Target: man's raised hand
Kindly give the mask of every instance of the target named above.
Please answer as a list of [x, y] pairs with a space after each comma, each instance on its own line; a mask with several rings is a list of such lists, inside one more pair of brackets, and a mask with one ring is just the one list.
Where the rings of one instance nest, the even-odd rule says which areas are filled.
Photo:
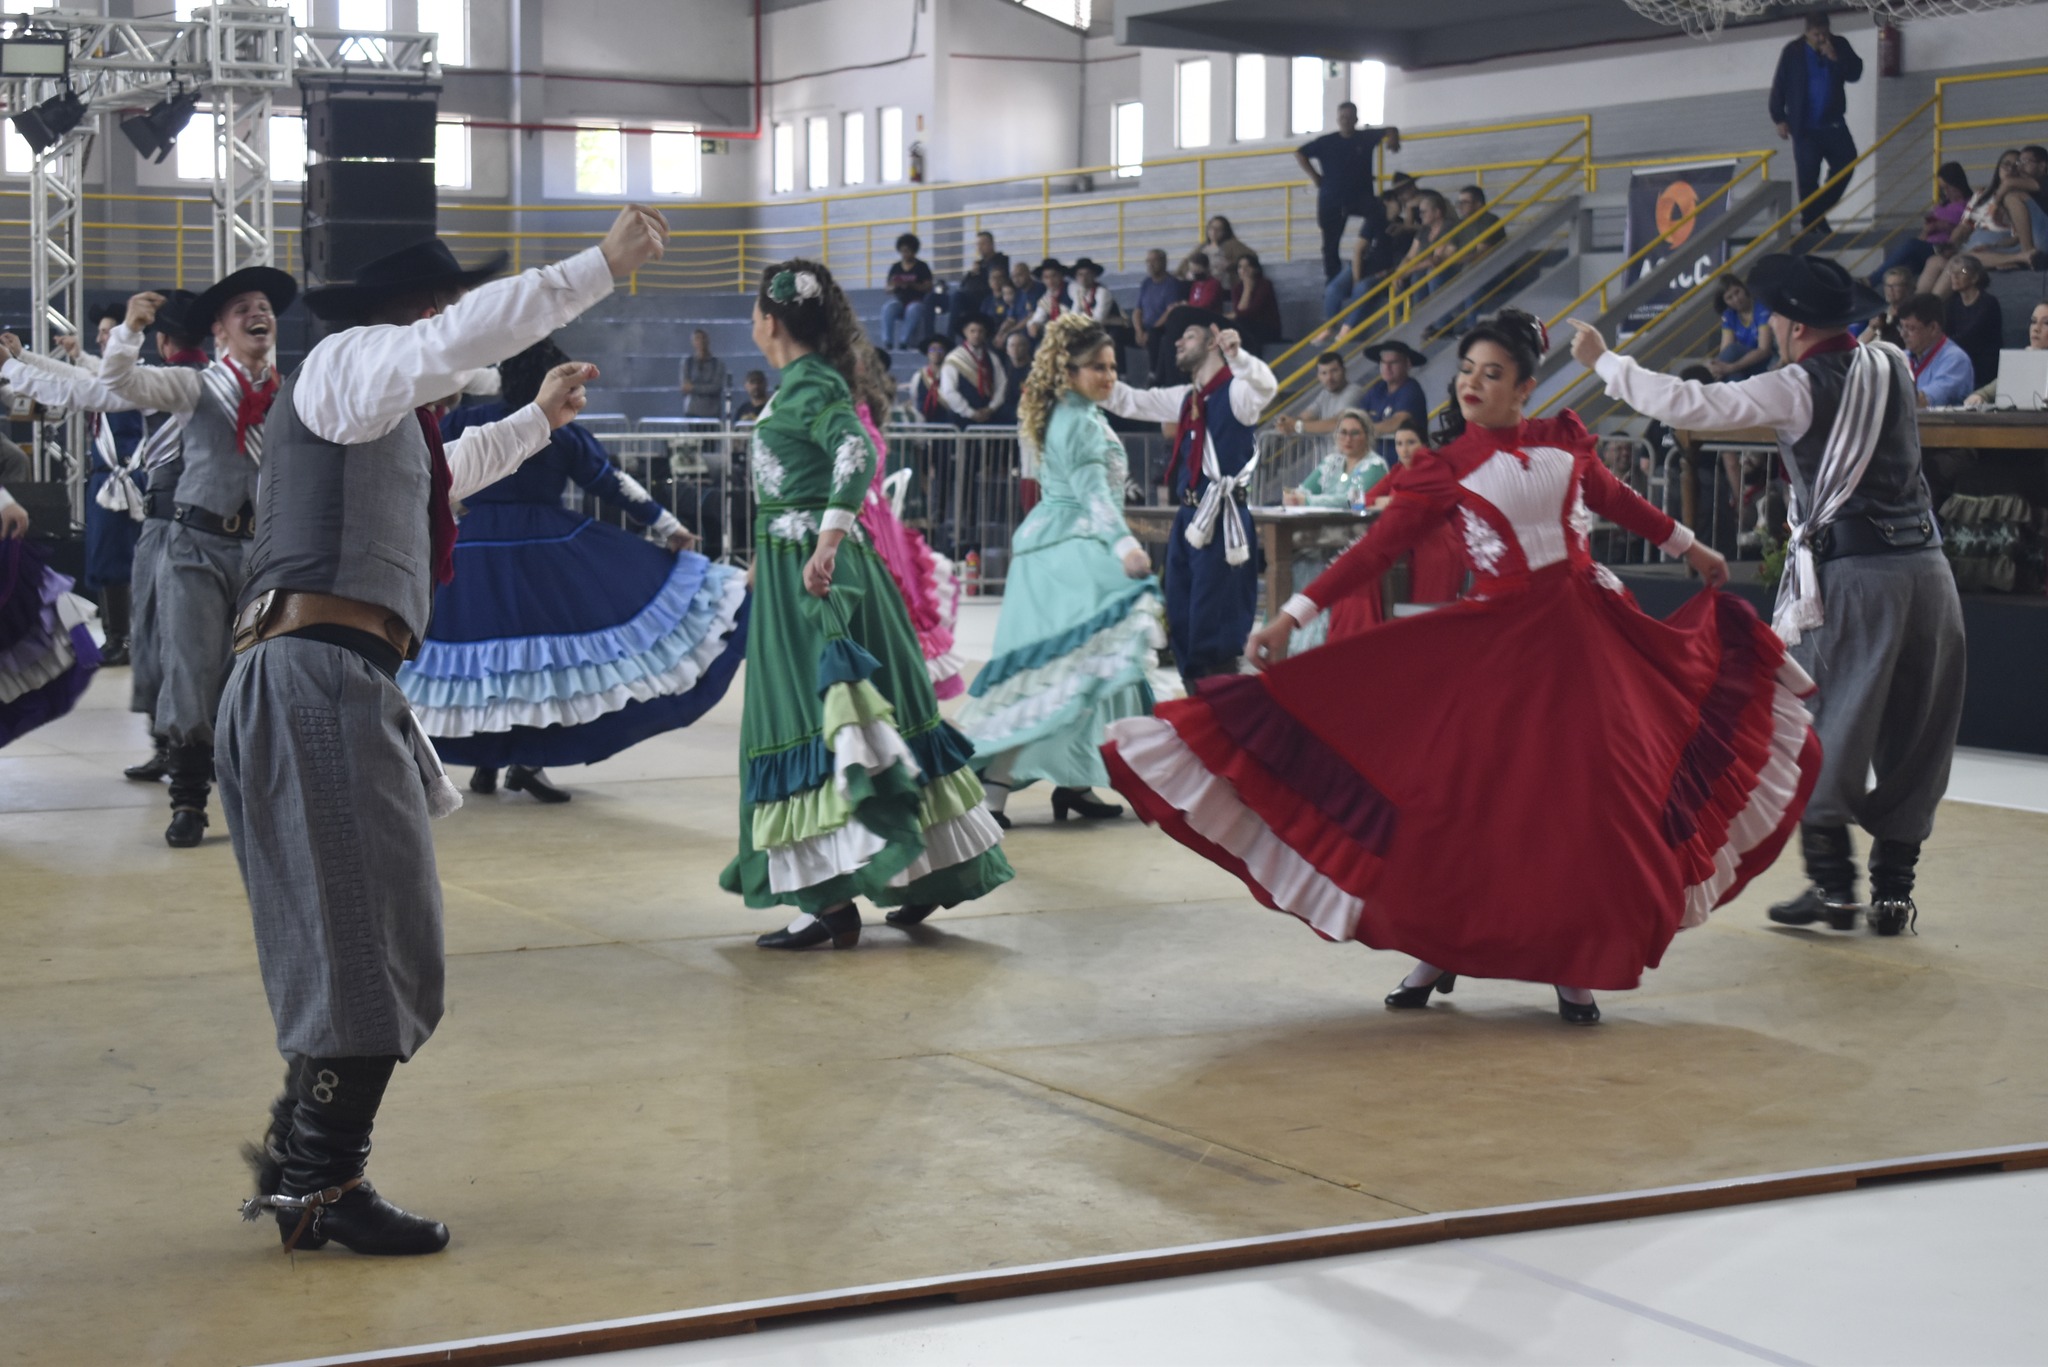
[[1603, 338], [1598, 328], [1575, 318], [1565, 320], [1574, 330], [1571, 346], [1572, 358], [1586, 368], [1592, 368], [1607, 348]]
[[154, 321], [165, 300], [164, 296], [154, 292], [145, 291], [129, 297], [125, 321], [130, 330], [137, 333], [145, 332]]
[[585, 384], [598, 376], [597, 366], [582, 362], [568, 362], [553, 367], [544, 378], [534, 402], [548, 419], [551, 429], [557, 429], [574, 419], [583, 409], [587, 401]]
[[660, 258], [664, 253], [668, 235], [668, 225], [663, 215], [653, 207], [640, 205], [629, 205], [622, 209], [603, 241], [600, 248], [611, 274], [616, 278], [625, 278], [642, 266]]

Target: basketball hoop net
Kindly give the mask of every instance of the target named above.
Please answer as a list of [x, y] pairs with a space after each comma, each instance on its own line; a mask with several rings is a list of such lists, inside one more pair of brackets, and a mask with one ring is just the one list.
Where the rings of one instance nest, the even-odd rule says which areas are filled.
[[[1695, 37], [1709, 37], [1719, 32], [1729, 19], [1744, 20], [1762, 18], [1774, 9], [1796, 8], [1802, 11], [1811, 7], [1801, 0], [1624, 0], [1632, 10], [1655, 22], [1678, 28]], [[1881, 20], [1892, 22], [1975, 13], [2022, 4], [2030, 0], [1844, 0], [1847, 6], [1868, 11]]]

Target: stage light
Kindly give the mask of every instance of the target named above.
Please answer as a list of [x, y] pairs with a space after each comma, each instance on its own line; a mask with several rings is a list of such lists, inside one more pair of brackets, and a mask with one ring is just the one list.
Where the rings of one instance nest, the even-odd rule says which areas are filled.
[[82, 122], [86, 112], [84, 103], [75, 92], [68, 90], [12, 118], [17, 130], [35, 153], [39, 155]]
[[68, 73], [68, 41], [62, 37], [16, 37], [0, 40], [0, 77], [43, 77], [64, 78]]
[[177, 136], [190, 121], [198, 102], [197, 94], [181, 93], [160, 102], [142, 114], [122, 119], [121, 130], [142, 155], [160, 164], [175, 147]]

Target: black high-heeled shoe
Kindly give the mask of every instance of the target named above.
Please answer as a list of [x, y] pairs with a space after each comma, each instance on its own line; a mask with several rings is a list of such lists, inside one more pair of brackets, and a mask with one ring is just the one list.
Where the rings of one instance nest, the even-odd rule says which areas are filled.
[[1593, 1025], [1599, 1023], [1601, 1017], [1597, 1002], [1574, 1003], [1565, 998], [1561, 988], [1555, 989], [1557, 993], [1558, 1010], [1560, 1018], [1564, 1023], [1572, 1025]]
[[858, 908], [851, 904], [816, 917], [806, 926], [793, 930], [788, 927], [757, 937], [757, 947], [768, 949], [806, 949], [829, 941], [834, 949], [848, 949], [857, 946], [862, 926]]
[[551, 784], [543, 777], [544, 770], [522, 766], [508, 766], [504, 781], [505, 788], [512, 792], [526, 792], [542, 803], [551, 804], [565, 803], [571, 800], [573, 794]]
[[937, 904], [924, 904], [903, 906], [888, 911], [885, 916], [886, 922], [892, 926], [907, 927], [920, 924], [940, 908]]
[[1402, 985], [1385, 997], [1384, 1004], [1388, 1009], [1397, 1010], [1423, 1009], [1428, 1006], [1433, 993], [1449, 994], [1453, 991], [1457, 975], [1448, 971], [1442, 973], [1430, 983], [1417, 986]]
[[1071, 815], [1087, 820], [1111, 820], [1121, 818], [1125, 811], [1121, 805], [1104, 802], [1096, 798], [1091, 789], [1054, 788], [1052, 795], [1052, 810], [1056, 822], [1064, 822]]

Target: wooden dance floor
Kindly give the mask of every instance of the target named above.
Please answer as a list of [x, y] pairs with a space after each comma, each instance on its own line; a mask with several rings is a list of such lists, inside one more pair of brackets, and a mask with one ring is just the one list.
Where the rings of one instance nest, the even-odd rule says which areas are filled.
[[776, 922], [716, 890], [735, 830], [737, 695], [703, 724], [589, 771], [563, 771], [572, 805], [479, 798], [438, 827], [451, 954], [448, 1014], [436, 1039], [393, 1082], [370, 1173], [391, 1197], [449, 1222], [452, 1249], [422, 1261], [280, 1255], [274, 1231], [235, 1220], [248, 1181], [234, 1149], [257, 1135], [279, 1076], [242, 893], [222, 826], [199, 852], [166, 849], [164, 792], [118, 777], [144, 751], [121, 671], [107, 673], [79, 712], [0, 754], [0, 1313], [8, 1362], [256, 1364], [1198, 1241], [2048, 1139], [2048, 816], [1950, 803], [1923, 864], [1921, 935], [1893, 940], [1773, 930], [1762, 908], [1799, 881], [1788, 860], [1706, 928], [1683, 935], [1641, 992], [1603, 996], [1603, 1028], [1563, 1028], [1540, 986], [1462, 982], [1448, 1007], [1394, 1016], [1379, 1006], [1406, 966], [1258, 908], [1222, 873], [1138, 825], [1053, 827], [1041, 789], [1014, 804], [1013, 886], [912, 936], [876, 924], [855, 953], [762, 954], [749, 941]]

